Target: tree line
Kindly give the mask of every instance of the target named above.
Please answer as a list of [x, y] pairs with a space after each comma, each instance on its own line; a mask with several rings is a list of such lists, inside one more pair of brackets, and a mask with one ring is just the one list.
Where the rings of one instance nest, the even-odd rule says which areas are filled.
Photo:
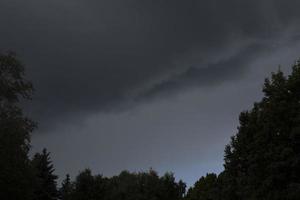
[[231, 137], [230, 143], [225, 147], [224, 160], [224, 170], [219, 174], [210, 173], [200, 178], [193, 186], [186, 190], [186, 184], [180, 180], [176, 181], [173, 173], [167, 173], [160, 177], [153, 169], [144, 172], [132, 173], [125, 170], [118, 175], [111, 177], [105, 177], [101, 175], [93, 175], [90, 169], [82, 170], [73, 181], [68, 174], [59, 187], [57, 183], [58, 176], [55, 175], [55, 169], [51, 160], [50, 153], [45, 149], [29, 158], [30, 144], [30, 135], [37, 127], [35, 122], [25, 116], [22, 107], [22, 101], [31, 99], [33, 91], [32, 83], [25, 78], [24, 68], [22, 64], [13, 53], [0, 54], [0, 199], [15, 200], [131, 200], [286, 200], [300, 200], [300, 62], [296, 62], [292, 67], [292, 72], [287, 76], [280, 70], [272, 74], [270, 78], [265, 79], [263, 90], [264, 95], [260, 102], [255, 102], [252, 109], [240, 113], [237, 133]]

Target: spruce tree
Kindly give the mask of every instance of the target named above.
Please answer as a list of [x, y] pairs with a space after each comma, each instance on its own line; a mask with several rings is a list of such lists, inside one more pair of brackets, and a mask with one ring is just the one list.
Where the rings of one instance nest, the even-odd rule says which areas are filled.
[[62, 181], [62, 185], [59, 191], [60, 195], [60, 199], [63, 200], [71, 200], [72, 196], [72, 193], [74, 189], [73, 186], [73, 184], [70, 179], [70, 175], [68, 174], [67, 174], [65, 179]]
[[50, 153], [45, 149], [43, 149], [42, 153], [36, 153], [33, 158], [32, 163], [33, 166], [35, 170], [37, 183], [35, 187], [35, 199], [38, 200], [54, 200], [58, 198], [58, 192], [56, 186], [56, 182], [57, 176], [53, 174], [54, 170], [55, 170], [53, 166], [52, 162], [50, 158]]

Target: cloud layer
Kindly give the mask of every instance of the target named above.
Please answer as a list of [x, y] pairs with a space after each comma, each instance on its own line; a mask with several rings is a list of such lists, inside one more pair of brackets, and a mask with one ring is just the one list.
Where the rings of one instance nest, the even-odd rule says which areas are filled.
[[3, 0], [0, 4], [2, 30], [0, 34], [2, 41], [2, 50], [10, 49], [17, 51], [24, 60], [28, 71], [35, 84], [36, 92], [34, 113], [45, 113], [43, 118], [56, 118], [57, 116], [72, 115], [77, 112], [118, 111], [150, 97], [156, 97], [170, 92], [177, 93], [182, 88], [217, 85], [226, 80], [241, 78], [249, 63], [266, 51], [270, 51], [273, 46], [287, 37], [297, 39], [299, 19], [300, 14], [297, 9], [300, 5], [300, 1], [257, 1], [238, 1], [234, 0], [224, 1], [87, 1], [80, 0], [74, 1], [19, 1]]

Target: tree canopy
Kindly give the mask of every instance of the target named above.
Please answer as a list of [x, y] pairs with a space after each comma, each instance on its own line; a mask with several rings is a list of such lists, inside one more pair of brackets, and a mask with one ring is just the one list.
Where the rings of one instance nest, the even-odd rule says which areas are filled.
[[35, 127], [35, 123], [24, 116], [19, 102], [24, 99], [30, 99], [33, 89], [31, 83], [24, 78], [24, 67], [12, 52], [6, 54], [0, 54], [0, 189], [0, 199], [10, 199], [21, 200], [32, 199], [33, 193], [33, 174], [30, 168], [30, 159], [28, 158], [28, 154], [30, 147], [30, 134]]
[[249, 111], [242, 112], [239, 119], [240, 123], [237, 134], [232, 139], [230, 144], [226, 147], [225, 156], [225, 172], [235, 183], [235, 195], [241, 199], [297, 199], [300, 195], [300, 175], [299, 171], [300, 163], [300, 153], [299, 149], [300, 135], [300, 66], [299, 62], [292, 67], [292, 73], [288, 76], [284, 76], [283, 72], [279, 70], [278, 72], [272, 74], [271, 79], [266, 79], [263, 87], [264, 96], [262, 100], [254, 104], [253, 108]]
[[32, 162], [33, 169], [35, 173], [36, 178], [35, 195], [35, 199], [38, 200], [53, 200], [57, 199], [58, 195], [57, 187], [56, 182], [57, 176], [53, 174], [55, 170], [51, 160], [50, 157], [50, 153], [45, 149], [43, 149], [42, 153], [36, 153], [33, 158], [31, 162]]

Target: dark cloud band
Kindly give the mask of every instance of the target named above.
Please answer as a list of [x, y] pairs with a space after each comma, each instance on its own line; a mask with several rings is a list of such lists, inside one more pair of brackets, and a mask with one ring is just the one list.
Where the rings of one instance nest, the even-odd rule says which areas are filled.
[[[132, 101], [144, 100], [151, 96], [160, 97], [167, 91], [175, 93], [184, 88], [199, 86], [210, 86], [218, 84], [224, 81], [240, 77], [247, 68], [247, 64], [267, 50], [275, 43], [281, 39], [291, 26], [300, 22], [299, 1], [281, 1], [277, 0], [253, 1], [239, 1], [235, 0], [225, 1], [112, 1], [49, 1], [37, 2], [33, 0], [27, 1], [18, 1], [4, 0], [0, 2], [1, 46], [4, 50], [8, 49], [15, 50], [24, 59], [28, 72], [36, 87], [35, 105], [32, 109], [34, 113], [47, 113], [39, 116], [43, 120], [56, 119], [57, 116], [70, 116], [77, 112], [84, 113], [103, 111], [114, 111], [132, 105]], [[288, 33], [292, 38], [298, 30], [292, 30]], [[240, 52], [227, 53], [237, 48]]]

